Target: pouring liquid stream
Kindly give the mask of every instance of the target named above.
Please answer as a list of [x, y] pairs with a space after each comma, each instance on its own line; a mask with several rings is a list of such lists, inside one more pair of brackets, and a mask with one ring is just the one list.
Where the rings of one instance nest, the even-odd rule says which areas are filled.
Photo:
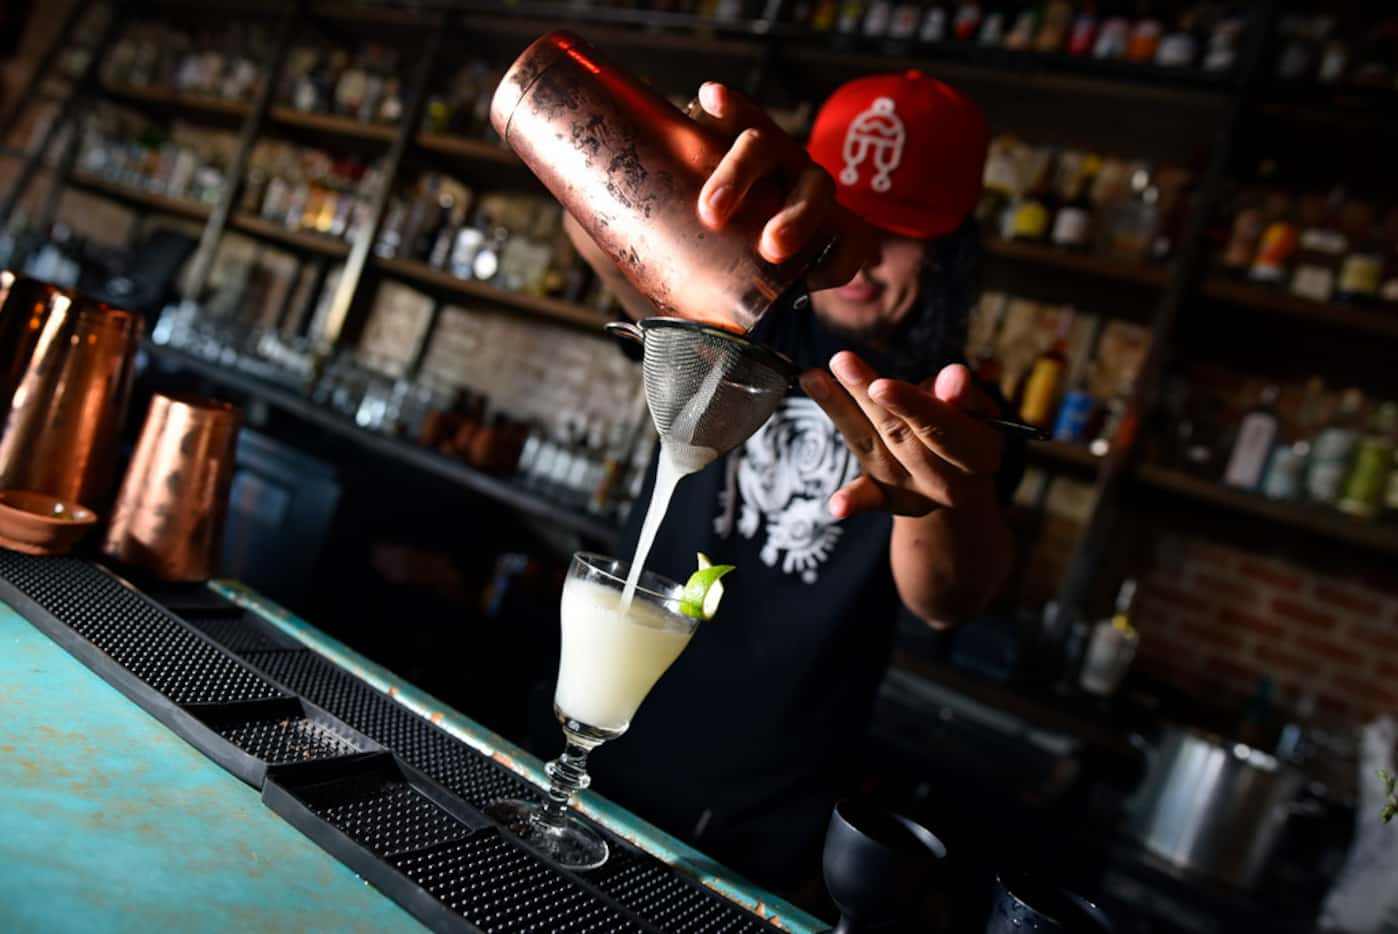
[[620, 613], [624, 616], [630, 608], [645, 560], [648, 556], [676, 486], [683, 477], [701, 470], [718, 458], [718, 452], [712, 448], [697, 446], [673, 440], [662, 440], [654, 487], [619, 604]]

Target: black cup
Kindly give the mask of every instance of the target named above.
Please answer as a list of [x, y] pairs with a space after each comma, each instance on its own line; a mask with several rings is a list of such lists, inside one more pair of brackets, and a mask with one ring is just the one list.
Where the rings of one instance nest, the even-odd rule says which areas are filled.
[[1116, 928], [1106, 913], [1086, 899], [1067, 890], [1047, 884], [1026, 875], [1005, 873], [996, 876], [996, 890], [990, 918], [985, 934], [1098, 934], [1114, 934]]
[[828, 828], [823, 853], [824, 877], [827, 889], [843, 915], [834, 934], [849, 934], [886, 927], [904, 916], [925, 895], [937, 863], [946, 856], [945, 846], [931, 832], [911, 820], [864, 801], [847, 800], [836, 805]]

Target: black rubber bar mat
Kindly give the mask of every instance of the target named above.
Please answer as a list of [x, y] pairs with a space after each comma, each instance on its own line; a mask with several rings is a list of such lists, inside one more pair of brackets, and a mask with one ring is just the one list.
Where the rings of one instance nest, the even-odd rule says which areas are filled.
[[324, 762], [273, 769], [263, 789], [263, 800], [270, 808], [432, 928], [441, 931], [653, 932], [658, 931], [575, 877], [548, 864], [479, 814], [420, 778], [388, 755], [361, 758], [350, 765]]
[[[230, 622], [216, 616], [192, 618], [191, 623], [230, 647], [243, 646], [242, 657], [277, 683], [323, 709], [397, 755], [402, 763], [427, 777], [478, 810], [501, 798], [540, 799], [538, 788], [322, 656], [307, 649], [270, 649], [258, 648], [274, 637], [289, 639], [282, 631], [251, 613]], [[773, 930], [769, 924], [599, 826], [597, 830], [607, 838], [612, 855], [600, 869], [576, 874], [647, 923], [663, 931], [696, 934], [700, 932], [728, 932], [754, 934]]]
[[540, 790], [465, 743], [323, 657], [268, 622], [202, 586], [155, 587], [151, 597], [97, 565], [79, 559], [31, 557], [0, 549], [0, 597], [105, 680], [231, 773], [262, 789], [266, 804], [436, 930], [770, 932], [770, 925], [600, 827], [613, 853], [603, 868], [584, 874], [561, 870], [501, 830], [479, 811], [500, 797], [540, 798]]

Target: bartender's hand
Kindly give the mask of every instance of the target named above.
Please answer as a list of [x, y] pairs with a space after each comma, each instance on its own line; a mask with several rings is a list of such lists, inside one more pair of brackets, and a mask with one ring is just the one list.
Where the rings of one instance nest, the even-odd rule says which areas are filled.
[[736, 212], [757, 182], [771, 178], [785, 197], [784, 205], [765, 223], [758, 245], [759, 252], [768, 262], [778, 263], [792, 258], [813, 243], [835, 235], [835, 244], [822, 263], [807, 275], [807, 285], [814, 290], [837, 287], [849, 282], [871, 256], [873, 239], [867, 225], [836, 203], [834, 183], [826, 171], [813, 162], [799, 143], [778, 127], [762, 108], [742, 94], [714, 81], [702, 85], [690, 116], [732, 140], [732, 145], [700, 191], [698, 209], [701, 221], [713, 229], [721, 229]]
[[830, 497], [829, 512], [841, 519], [863, 512], [884, 511], [897, 515], [922, 516], [937, 508], [971, 509], [995, 503], [995, 477], [1000, 465], [1002, 439], [999, 432], [969, 414], [1000, 415], [997, 405], [974, 385], [967, 367], [953, 364], [920, 385], [880, 377], [856, 354], [842, 351], [830, 360], [830, 372], [811, 369], [801, 376], [801, 386], [829, 415], [862, 465], [862, 474]]

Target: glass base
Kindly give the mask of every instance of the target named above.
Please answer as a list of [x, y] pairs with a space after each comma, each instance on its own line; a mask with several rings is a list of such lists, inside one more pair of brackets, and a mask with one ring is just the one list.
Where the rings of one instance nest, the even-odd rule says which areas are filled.
[[540, 850], [561, 866], [577, 870], [586, 870], [601, 867], [609, 857], [609, 848], [606, 841], [579, 819], [569, 814], [561, 825], [550, 824], [544, 818], [543, 807], [538, 804], [515, 799], [501, 799], [484, 808], [486, 814], [503, 825], [518, 838]]

